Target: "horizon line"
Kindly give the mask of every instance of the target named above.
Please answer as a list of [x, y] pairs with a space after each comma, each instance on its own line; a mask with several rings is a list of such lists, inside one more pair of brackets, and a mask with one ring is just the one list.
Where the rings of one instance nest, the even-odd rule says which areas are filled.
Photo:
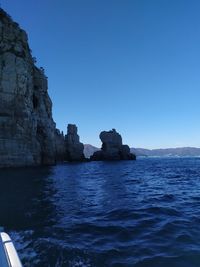
[[[157, 149], [161, 150], [162, 149], [174, 149], [189, 148], [200, 149], [200, 147], [192, 146], [184, 146], [170, 147], [153, 148], [138, 147], [134, 146], [133, 148], [133, 146], [129, 146], [130, 148], [139, 149], [155, 150]], [[98, 146], [87, 143], [84, 143], [84, 145], [89, 145], [100, 149], [100, 147], [98, 147]]]

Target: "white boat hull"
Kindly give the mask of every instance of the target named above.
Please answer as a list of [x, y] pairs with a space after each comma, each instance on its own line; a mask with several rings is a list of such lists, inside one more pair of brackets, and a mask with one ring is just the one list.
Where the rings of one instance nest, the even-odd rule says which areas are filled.
[[22, 265], [16, 250], [12, 241], [8, 234], [4, 233], [6, 232], [1, 232], [0, 235], [0, 266], [3, 267], [22, 267]]

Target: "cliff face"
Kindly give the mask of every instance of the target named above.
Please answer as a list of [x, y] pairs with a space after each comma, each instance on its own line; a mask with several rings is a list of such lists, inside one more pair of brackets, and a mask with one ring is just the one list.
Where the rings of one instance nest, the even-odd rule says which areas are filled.
[[[31, 54], [26, 33], [8, 16], [4, 10], [0, 9], [0, 167], [7, 167], [28, 166], [53, 164], [59, 161], [85, 161], [85, 157], [83, 152], [84, 146], [79, 140], [76, 125], [68, 124], [68, 131], [66, 136], [57, 129], [52, 117], [52, 103], [48, 93], [48, 83], [43, 68], [39, 68], [35, 65], [35, 61]], [[93, 160], [118, 160], [135, 159], [135, 155], [131, 154], [128, 146], [122, 144], [122, 137], [114, 130], [107, 132], [103, 132], [99, 135], [102, 142], [102, 149], [94, 154], [91, 158]]]
[[37, 165], [42, 164], [54, 164], [56, 159], [56, 154], [60, 154], [56, 145], [65, 142], [60, 133], [56, 133], [55, 124], [52, 118], [52, 104], [47, 91], [47, 80], [43, 70], [36, 67], [34, 63], [28, 43], [27, 34], [0, 8], [0, 167]]

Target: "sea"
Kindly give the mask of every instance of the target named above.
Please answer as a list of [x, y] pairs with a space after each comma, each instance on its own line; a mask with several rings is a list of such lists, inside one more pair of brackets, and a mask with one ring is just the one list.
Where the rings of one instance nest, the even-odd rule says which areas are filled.
[[55, 166], [47, 167], [5, 169], [0, 171], [0, 224], [13, 240], [24, 267], [128, 267], [200, 267], [200, 158], [139, 158], [135, 161], [104, 162], [67, 163]]

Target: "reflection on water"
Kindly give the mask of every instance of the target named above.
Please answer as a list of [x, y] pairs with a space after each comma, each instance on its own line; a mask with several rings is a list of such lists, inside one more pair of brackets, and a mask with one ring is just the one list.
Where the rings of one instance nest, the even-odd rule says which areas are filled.
[[200, 242], [200, 160], [189, 158], [187, 159], [140, 159], [135, 162], [126, 161], [122, 162], [92, 162], [60, 165], [46, 168], [32, 168], [0, 171], [0, 224], [13, 238], [16, 244], [23, 262], [27, 266], [43, 267], [48, 266], [92, 266], [96, 267], [103, 266], [162, 266], [188, 267], [199, 266], [200, 258], [199, 246]]

